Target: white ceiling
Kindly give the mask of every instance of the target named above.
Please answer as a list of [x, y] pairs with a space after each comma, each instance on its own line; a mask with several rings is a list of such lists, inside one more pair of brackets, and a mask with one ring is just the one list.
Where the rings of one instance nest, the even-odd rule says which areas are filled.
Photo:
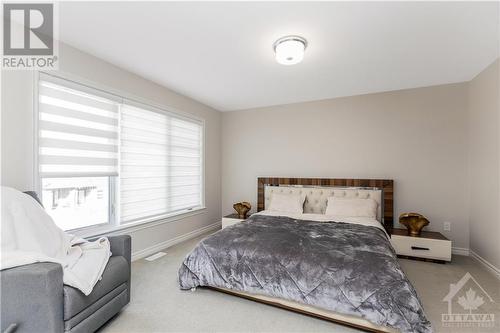
[[[498, 57], [499, 30], [498, 21], [498, 3], [444, 2], [325, 3], [285, 2], [264, 3], [250, 2], [189, 3], [143, 2], [61, 2], [60, 7], [60, 36], [64, 42], [222, 111], [290, 103], [464, 81], [468, 81]], [[293, 66], [285, 66], [275, 63], [272, 45], [275, 40], [287, 34], [295, 34], [305, 37], [309, 43], [303, 63]]]

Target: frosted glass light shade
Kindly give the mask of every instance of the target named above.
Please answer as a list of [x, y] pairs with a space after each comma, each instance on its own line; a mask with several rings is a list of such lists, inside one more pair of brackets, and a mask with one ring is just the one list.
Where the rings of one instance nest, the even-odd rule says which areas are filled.
[[278, 63], [285, 65], [293, 65], [299, 63], [303, 60], [305, 51], [307, 44], [306, 40], [301, 37], [295, 36], [286, 36], [276, 41], [274, 45], [275, 56]]

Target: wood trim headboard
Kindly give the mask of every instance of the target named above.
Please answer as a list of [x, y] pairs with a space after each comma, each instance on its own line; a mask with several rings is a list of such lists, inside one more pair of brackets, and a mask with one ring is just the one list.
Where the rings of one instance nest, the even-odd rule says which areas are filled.
[[265, 177], [258, 177], [258, 186], [257, 211], [265, 210], [264, 185], [270, 185], [276, 186], [283, 185], [297, 185], [314, 186], [337, 187], [366, 187], [379, 188], [383, 190], [383, 201], [384, 219], [383, 223], [386, 230], [390, 235], [393, 229], [394, 217], [394, 205], [393, 207], [394, 191], [393, 180], [373, 179], [339, 179], [335, 178], [331, 179], [325, 178], [287, 178]]

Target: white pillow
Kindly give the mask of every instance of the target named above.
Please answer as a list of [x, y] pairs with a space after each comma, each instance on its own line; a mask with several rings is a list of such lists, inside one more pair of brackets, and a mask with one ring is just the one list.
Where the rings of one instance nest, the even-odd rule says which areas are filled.
[[305, 195], [297, 194], [292, 194], [272, 193], [270, 199], [269, 207], [266, 207], [266, 210], [274, 211], [278, 211], [292, 213], [303, 213], [303, 207], [305, 199]]
[[347, 198], [329, 197], [325, 214], [328, 215], [332, 215], [344, 217], [363, 217], [376, 218], [377, 214], [378, 207], [378, 203], [373, 199], [369, 198], [365, 199], [353, 198]]

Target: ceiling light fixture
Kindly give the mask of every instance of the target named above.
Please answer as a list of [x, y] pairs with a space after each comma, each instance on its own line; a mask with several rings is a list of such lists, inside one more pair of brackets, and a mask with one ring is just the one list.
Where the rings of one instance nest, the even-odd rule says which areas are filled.
[[286, 65], [293, 65], [299, 63], [303, 60], [305, 50], [307, 46], [307, 40], [299, 36], [286, 36], [277, 40], [273, 45], [276, 61], [281, 64]]

